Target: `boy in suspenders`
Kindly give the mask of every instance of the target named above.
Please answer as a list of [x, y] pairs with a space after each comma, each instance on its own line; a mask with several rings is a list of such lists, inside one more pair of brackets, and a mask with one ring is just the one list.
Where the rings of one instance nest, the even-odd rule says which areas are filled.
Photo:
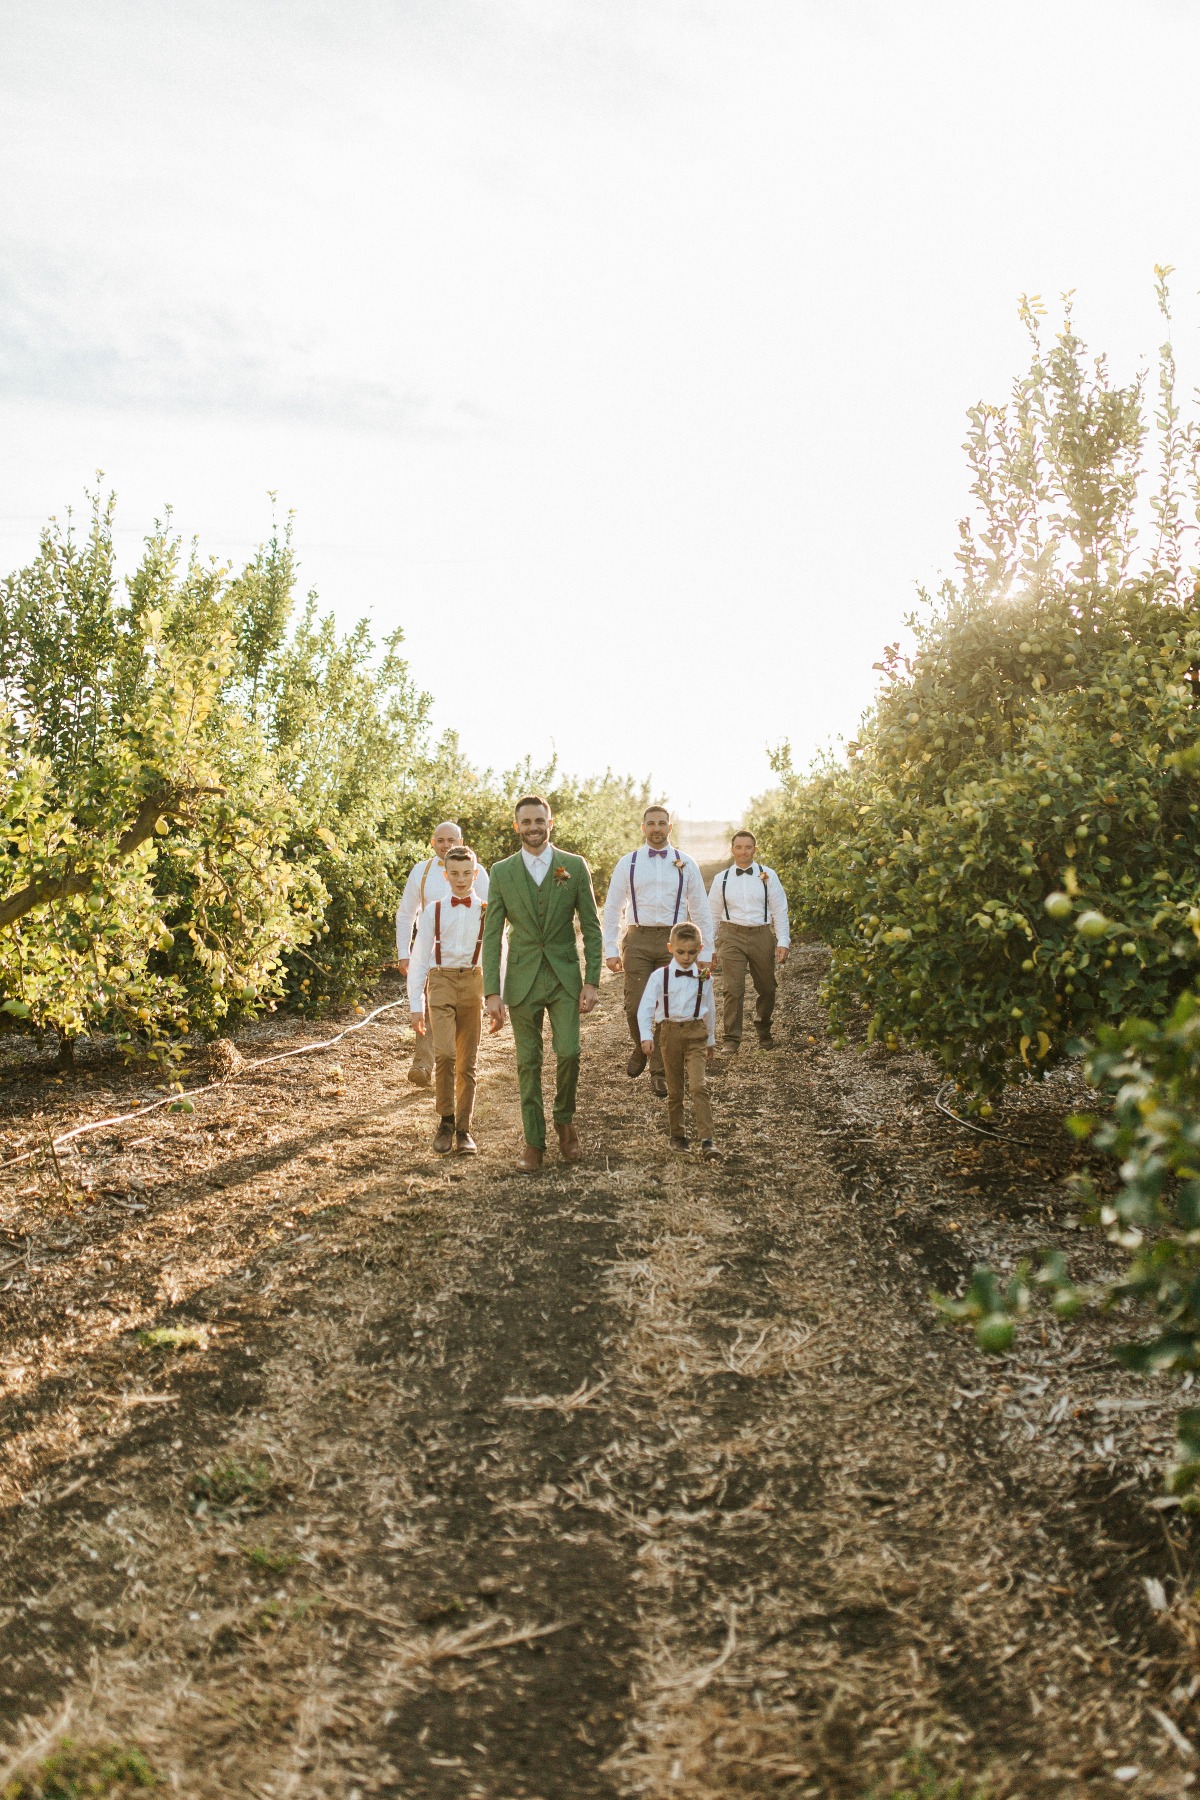
[[432, 1040], [435, 1096], [439, 1122], [433, 1145], [435, 1153], [477, 1154], [471, 1130], [484, 993], [480, 963], [486, 905], [475, 893], [476, 859], [473, 851], [459, 844], [446, 850], [444, 862], [447, 894], [423, 906], [408, 968], [408, 997], [413, 1028], [420, 1038], [428, 1029]]
[[760, 1048], [772, 1048], [771, 1023], [777, 992], [776, 968], [787, 960], [790, 942], [787, 898], [776, 872], [755, 860], [756, 840], [750, 831], [738, 831], [732, 840], [733, 863], [714, 877], [710, 890], [710, 905], [717, 927], [717, 962], [723, 985], [722, 1050], [735, 1054], [742, 1038], [747, 973], [752, 979], [756, 993], [755, 1024]]
[[[397, 912], [396, 927], [398, 965], [401, 977], [407, 977], [414, 930], [425, 907], [449, 895], [444, 863], [446, 851], [462, 842], [462, 831], [455, 821], [444, 821], [436, 827], [431, 839], [433, 854], [416, 865], [408, 877]], [[415, 1086], [430, 1087], [434, 1066], [433, 1044], [427, 1021], [426, 1032], [417, 1034], [407, 1080]], [[488, 898], [488, 875], [477, 865], [474, 891], [482, 902]]]
[[670, 1149], [681, 1153], [689, 1148], [684, 1115], [685, 1088], [690, 1093], [702, 1151], [706, 1158], [716, 1158], [711, 1108], [705, 1075], [714, 1053], [716, 1011], [711, 978], [696, 966], [702, 949], [702, 935], [698, 927], [687, 921], [674, 925], [669, 935], [670, 963], [650, 974], [639, 1004], [638, 1021], [643, 1051], [649, 1056], [656, 1034], [661, 1050], [667, 1089]]

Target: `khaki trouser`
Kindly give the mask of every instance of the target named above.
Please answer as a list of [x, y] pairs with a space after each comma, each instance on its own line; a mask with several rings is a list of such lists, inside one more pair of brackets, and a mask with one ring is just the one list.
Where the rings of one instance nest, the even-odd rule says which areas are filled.
[[718, 926], [716, 957], [722, 980], [723, 994], [722, 1035], [726, 1043], [741, 1043], [747, 972], [751, 976], [757, 995], [755, 1022], [759, 1033], [764, 1036], [769, 1032], [777, 991], [775, 931], [771, 924], [747, 926], [723, 920]]
[[672, 1137], [686, 1137], [684, 1121], [685, 1081], [692, 1100], [697, 1135], [703, 1140], [713, 1138], [713, 1122], [706, 1078], [707, 1024], [702, 1020], [671, 1020], [662, 1021], [658, 1029], [657, 1041], [660, 1046], [667, 1086], [669, 1132]]
[[[668, 941], [671, 926], [635, 926], [627, 928], [620, 947], [624, 976], [624, 1007], [630, 1036], [635, 1047], [640, 1047], [641, 1037], [637, 1016], [644, 990], [651, 973], [672, 961]], [[664, 1065], [659, 1043], [659, 1033], [656, 1027], [653, 1052], [648, 1060], [651, 1074], [662, 1074]]]
[[426, 995], [425, 1008], [425, 1034], [416, 1034], [410, 1067], [414, 1070], [423, 1070], [432, 1076], [435, 1056], [429, 1010], [428, 998]]
[[431, 1025], [434, 1062], [435, 1101], [440, 1119], [453, 1116], [457, 1132], [470, 1131], [476, 1090], [476, 1065], [481, 1036], [482, 1007], [484, 997], [482, 971], [478, 966], [469, 968], [433, 968], [426, 983], [427, 1015]]

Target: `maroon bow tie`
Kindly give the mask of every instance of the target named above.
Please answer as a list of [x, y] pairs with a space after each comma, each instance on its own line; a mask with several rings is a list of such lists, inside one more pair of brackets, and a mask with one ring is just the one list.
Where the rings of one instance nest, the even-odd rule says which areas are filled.
[[752, 875], [754, 872], [753, 867], [747, 868], [735, 868], [735, 874], [739, 876], [746, 875]]
[[652, 857], [661, 857], [665, 858], [668, 854], [668, 848], [657, 849], [651, 848], [648, 853]]
[[471, 896], [465, 897], [451, 896], [451, 906], [471, 906]]

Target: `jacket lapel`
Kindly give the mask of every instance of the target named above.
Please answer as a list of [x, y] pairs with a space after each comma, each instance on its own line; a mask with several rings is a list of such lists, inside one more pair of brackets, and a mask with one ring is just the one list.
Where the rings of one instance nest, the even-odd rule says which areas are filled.
[[555, 848], [552, 855], [552, 860], [543, 885], [549, 888], [544, 918], [547, 928], [552, 917], [556, 915], [562, 899], [562, 895], [569, 883], [556, 880], [556, 870], [568, 867]]
[[538, 926], [537, 888], [526, 867], [519, 850], [513, 859], [513, 878], [509, 886], [509, 899], [519, 899], [534, 926]]

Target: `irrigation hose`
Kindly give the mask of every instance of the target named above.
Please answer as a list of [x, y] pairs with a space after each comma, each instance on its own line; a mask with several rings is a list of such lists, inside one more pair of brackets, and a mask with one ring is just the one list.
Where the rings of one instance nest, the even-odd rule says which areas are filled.
[[[353, 1033], [362, 1030], [384, 1014], [399, 1007], [409, 1007], [405, 998], [381, 1005], [328, 1040], [300, 1046], [246, 1063], [227, 1076], [195, 1088], [176, 1092], [124, 1114], [80, 1125], [61, 1135], [48, 1140], [51, 1153], [55, 1154], [60, 1147], [83, 1136], [145, 1118], [149, 1113], [224, 1087], [266, 1066], [298, 1056], [328, 1050]], [[0, 1164], [0, 1173], [26, 1163], [41, 1153], [41, 1145]]]

